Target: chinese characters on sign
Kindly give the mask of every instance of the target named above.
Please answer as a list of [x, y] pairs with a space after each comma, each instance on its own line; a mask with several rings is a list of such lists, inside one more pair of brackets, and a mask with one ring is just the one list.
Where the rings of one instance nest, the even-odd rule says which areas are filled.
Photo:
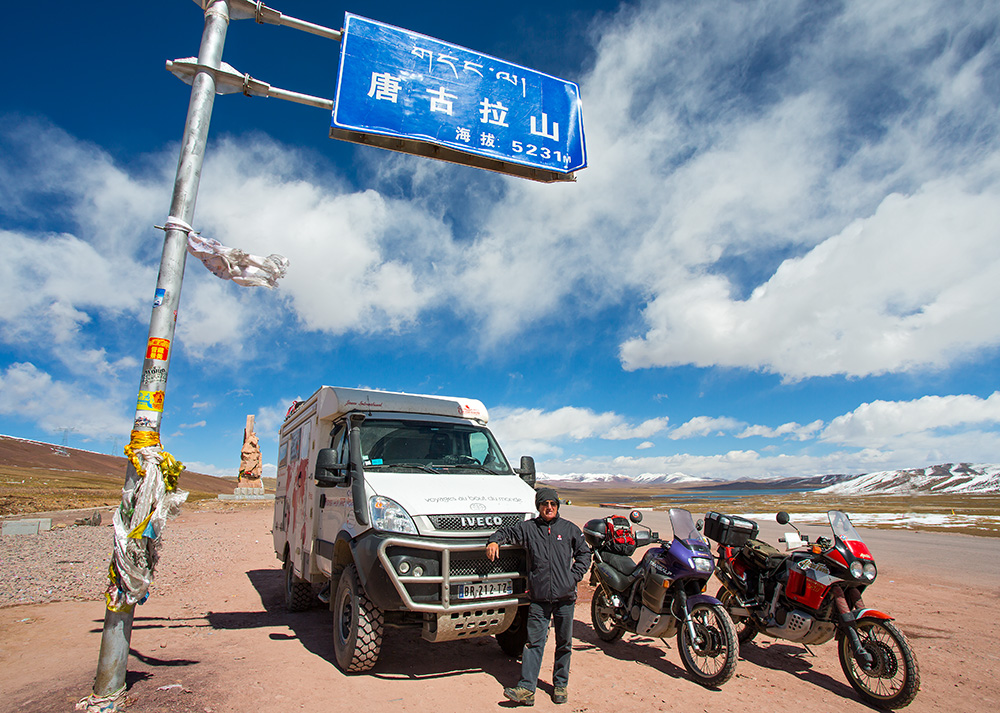
[[[567, 175], [587, 165], [578, 85], [422, 35], [347, 13], [345, 20], [335, 106], [332, 117], [331, 136], [498, 170], [495, 166], [471, 159], [462, 161], [454, 152], [551, 172], [550, 180], [567, 180]], [[427, 144], [447, 150], [444, 155]], [[400, 139], [392, 144], [385, 137]]]

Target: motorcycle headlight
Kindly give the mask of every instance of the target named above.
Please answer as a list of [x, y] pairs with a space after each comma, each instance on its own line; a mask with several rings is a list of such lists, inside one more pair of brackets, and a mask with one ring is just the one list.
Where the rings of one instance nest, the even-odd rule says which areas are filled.
[[691, 568], [700, 573], [709, 573], [713, 571], [714, 565], [713, 559], [708, 558], [694, 557], [690, 559]]
[[371, 496], [370, 505], [372, 525], [375, 529], [411, 534], [417, 534], [417, 530], [413, 521], [405, 509], [393, 500], [382, 496]]
[[861, 579], [864, 573], [864, 569], [861, 562], [854, 560], [850, 565], [849, 569], [851, 577], [855, 579]]
[[864, 564], [863, 571], [864, 569], [864, 576], [867, 580], [872, 581], [876, 578], [877, 572], [876, 568], [874, 563], [869, 562]]

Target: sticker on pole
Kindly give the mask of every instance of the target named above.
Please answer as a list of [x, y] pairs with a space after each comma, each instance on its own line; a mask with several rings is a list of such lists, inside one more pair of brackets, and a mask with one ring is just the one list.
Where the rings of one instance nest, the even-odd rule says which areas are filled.
[[546, 182], [574, 180], [573, 172], [587, 166], [579, 87], [574, 83], [410, 31], [347, 13], [342, 36], [341, 58], [330, 137], [458, 163]]
[[138, 411], [149, 411], [162, 412], [163, 408], [165, 391], [139, 391], [138, 394], [136, 409]]
[[163, 338], [149, 338], [147, 344], [146, 359], [163, 360], [167, 360], [169, 355], [170, 340]]

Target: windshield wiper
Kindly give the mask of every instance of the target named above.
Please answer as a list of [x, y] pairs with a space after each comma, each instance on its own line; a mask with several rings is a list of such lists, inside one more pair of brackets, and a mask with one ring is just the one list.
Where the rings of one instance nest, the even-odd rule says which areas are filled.
[[366, 466], [366, 469], [382, 468], [395, 469], [418, 470], [429, 473], [438, 473], [441, 472], [432, 467], [427, 465], [416, 463], [391, 463], [389, 464], [383, 463], [378, 465]]
[[458, 469], [467, 469], [494, 475], [500, 474], [497, 471], [478, 464], [469, 464], [464, 463], [460, 464], [450, 464], [437, 466], [443, 469], [449, 470]]

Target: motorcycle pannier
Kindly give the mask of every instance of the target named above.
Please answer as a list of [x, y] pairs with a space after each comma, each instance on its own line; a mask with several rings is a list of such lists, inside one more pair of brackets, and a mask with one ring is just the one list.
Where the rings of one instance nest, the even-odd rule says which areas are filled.
[[748, 519], [730, 515], [726, 515], [711, 511], [706, 513], [704, 531], [706, 537], [726, 546], [741, 547], [750, 539], [757, 535], [758, 527], [756, 523]]

